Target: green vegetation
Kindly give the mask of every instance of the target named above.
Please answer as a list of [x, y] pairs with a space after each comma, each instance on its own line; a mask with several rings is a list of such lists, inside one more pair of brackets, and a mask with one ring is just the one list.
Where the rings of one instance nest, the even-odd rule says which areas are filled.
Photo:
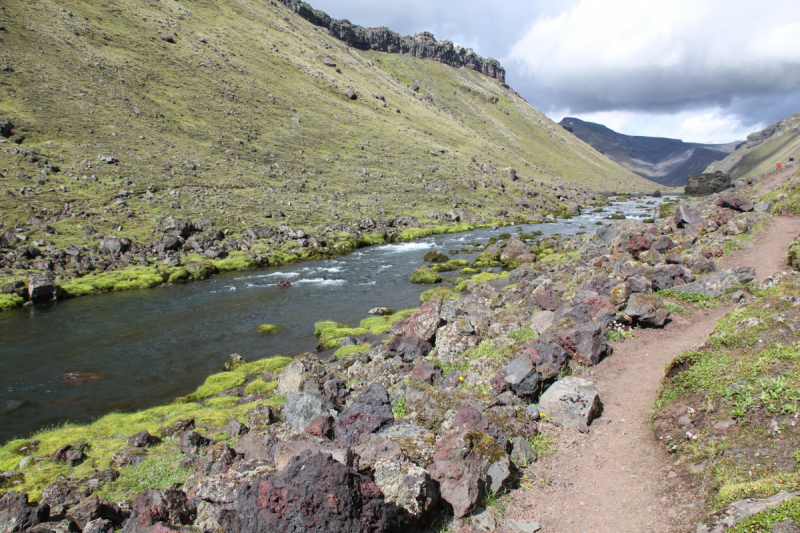
[[9, 309], [21, 306], [24, 301], [22, 297], [12, 294], [0, 294], [0, 311]]
[[774, 509], [749, 517], [734, 527], [729, 529], [727, 533], [772, 533], [774, 525], [785, 521], [790, 518], [800, 523], [800, 498], [795, 497], [786, 501], [779, 505]]
[[336, 357], [339, 358], [356, 353], [360, 353], [369, 351], [370, 347], [367, 343], [363, 345], [356, 345], [344, 346], [338, 349], [335, 353]]
[[194, 393], [195, 398], [202, 399], [218, 394], [224, 391], [238, 387], [245, 383], [247, 379], [247, 374], [237, 371], [233, 371], [213, 375], [208, 377], [204, 383]]
[[121, 501], [148, 488], [157, 489], [165, 489], [176, 483], [184, 484], [192, 473], [192, 469], [179, 467], [183, 457], [182, 453], [169, 451], [161, 454], [151, 456], [138, 465], [123, 469], [119, 478], [115, 481], [102, 487], [97, 493], [99, 497], [103, 497], [115, 502]]
[[267, 334], [273, 334], [278, 332], [280, 328], [277, 326], [269, 324], [266, 324], [262, 325], [257, 328], [257, 332]]
[[275, 380], [265, 382], [260, 376], [254, 380], [247, 385], [245, 389], [245, 394], [270, 394], [274, 392], [277, 387], [278, 382]]
[[709, 308], [716, 307], [718, 303], [717, 299], [698, 293], [687, 293], [669, 289], [656, 292], [660, 297], [674, 299], [679, 301], [692, 303], [699, 308]]
[[423, 292], [420, 296], [420, 302], [423, 303], [428, 301], [440, 295], [444, 300], [458, 299], [459, 294], [454, 292], [450, 287], [443, 286]]
[[411, 282], [421, 284], [429, 284], [438, 283], [442, 281], [442, 277], [438, 273], [427, 266], [424, 266], [419, 269], [415, 270], [411, 275]]

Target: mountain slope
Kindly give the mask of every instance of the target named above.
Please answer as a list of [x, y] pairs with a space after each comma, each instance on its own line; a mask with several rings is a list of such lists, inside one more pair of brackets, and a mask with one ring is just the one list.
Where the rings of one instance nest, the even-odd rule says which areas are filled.
[[[123, 236], [145, 246], [135, 252], [141, 265], [165, 259], [157, 244], [173, 219], [204, 220], [228, 239], [219, 246], [254, 257], [292, 257], [289, 232], [277, 230], [280, 223], [304, 231], [319, 242], [335, 242], [372, 227], [369, 216], [380, 226], [487, 221], [567, 207], [555, 197], [554, 184], [564, 185], [570, 197], [589, 204], [593, 194], [573, 191], [577, 186], [595, 190], [650, 190], [653, 186], [601, 155], [553, 123], [499, 79], [480, 74], [475, 67], [502, 78], [500, 65], [425, 35], [402, 39], [439, 62], [402, 54], [352, 48], [281, 4], [262, 0], [83, 2], [75, 0], [47, 0], [5, 3], [0, 12], [0, 134], [0, 230], [62, 248], [70, 244], [91, 247], [101, 235]], [[257, 250], [252, 239], [239, 242], [247, 227], [271, 225], [277, 236]], [[13, 268], [0, 269], [0, 284], [21, 273]], [[452, 68], [456, 61], [451, 51], [469, 68]], [[18, 260], [7, 255], [6, 266]]]
[[741, 143], [738, 148], [724, 159], [710, 165], [707, 171], [712, 172], [719, 170], [730, 174], [735, 178], [742, 178], [761, 174], [775, 168], [777, 163], [781, 162], [785, 165], [790, 157], [800, 158], [800, 114], [794, 114], [760, 131], [748, 135], [746, 143]]
[[711, 163], [725, 158], [735, 147], [737, 143], [731, 143], [719, 145], [709, 145], [694, 143], [686, 143], [677, 139], [636, 136], [630, 136], [618, 133], [605, 126], [566, 116], [560, 123], [563, 127], [569, 128], [576, 136], [621, 165], [641, 176], [663, 185], [672, 187], [685, 185], [688, 175], [702, 172]]

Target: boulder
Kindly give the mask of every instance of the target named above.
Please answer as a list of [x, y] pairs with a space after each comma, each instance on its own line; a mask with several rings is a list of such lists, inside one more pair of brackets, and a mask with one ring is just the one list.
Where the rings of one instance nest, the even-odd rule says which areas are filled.
[[553, 323], [554, 315], [553, 311], [543, 310], [533, 314], [531, 321], [530, 327], [540, 335], [544, 333]]
[[559, 344], [542, 342], [537, 340], [524, 346], [520, 353], [530, 358], [540, 376], [543, 381], [549, 380], [559, 375], [564, 366], [567, 364], [568, 354]]
[[539, 458], [536, 452], [532, 447], [526, 438], [522, 436], [518, 436], [511, 439], [512, 451], [510, 457], [511, 461], [516, 465], [521, 467], [525, 467], [535, 462]]
[[714, 202], [715, 205], [741, 212], [748, 212], [754, 210], [754, 204], [750, 201], [743, 197], [738, 195], [729, 194], [719, 196]]
[[120, 255], [125, 254], [130, 249], [131, 241], [125, 238], [107, 237], [100, 242], [100, 247], [106, 250], [110, 253]]
[[243, 456], [245, 461], [250, 463], [259, 461], [270, 462], [273, 460], [273, 448], [277, 441], [275, 437], [269, 433], [262, 435], [251, 433], [243, 435], [234, 445], [233, 448], [237, 455]]
[[131, 507], [130, 517], [125, 523], [122, 533], [140, 533], [151, 532], [153, 527], [159, 524], [163, 527], [161, 531], [168, 532], [173, 531], [176, 526], [170, 526], [170, 524], [187, 524], [192, 522], [195, 517], [195, 510], [194, 505], [190, 504], [185, 493], [181, 490], [176, 488], [160, 489], [148, 488], [138, 494]]
[[427, 361], [423, 360], [416, 364], [411, 376], [431, 385], [438, 385], [443, 380], [443, 372], [442, 368]]
[[676, 208], [674, 218], [675, 222], [679, 228], [684, 228], [693, 226], [698, 224], [702, 224], [704, 220], [698, 212], [690, 209], [685, 205], [681, 204]]
[[252, 483], [238, 487], [232, 511], [221, 514], [221, 533], [260, 533], [264, 532], [289, 533], [300, 531], [307, 533], [372, 533], [386, 531], [389, 526], [387, 508], [383, 494], [378, 486], [369, 478], [358, 474], [355, 470], [334, 460], [327, 454], [306, 452], [301, 456], [293, 459], [282, 471], [255, 478]]
[[652, 283], [648, 279], [640, 275], [634, 275], [627, 278], [625, 284], [625, 290], [627, 295], [629, 295], [640, 293], [648, 294], [653, 292]]
[[99, 519], [104, 519], [118, 525], [124, 521], [127, 516], [117, 505], [110, 502], [104, 498], [100, 498], [96, 495], [92, 495], [77, 505], [73, 507], [67, 512], [67, 516], [82, 530], [86, 527], [89, 522]]
[[179, 442], [179, 449], [181, 453], [197, 455], [200, 449], [207, 447], [213, 442], [208, 438], [198, 433], [193, 430], [189, 430], [181, 434]]
[[340, 414], [336, 421], [335, 427], [336, 441], [340, 446], [351, 447], [356, 446], [362, 433], [376, 433], [393, 425], [394, 419], [388, 394], [385, 388], [379, 384], [373, 383], [357, 396], [354, 402]]
[[[559, 333], [553, 338], [554, 342], [561, 346], [570, 357], [583, 365], [592, 366], [596, 365], [607, 351], [608, 347], [602, 326], [596, 323], [588, 323], [567, 330]], [[542, 340], [551, 340], [546, 337]]]
[[54, 282], [48, 274], [35, 274], [31, 275], [28, 287], [28, 294], [31, 301], [36, 303], [54, 300], [57, 298], [58, 285]]
[[637, 256], [643, 252], [649, 250], [654, 242], [646, 235], [632, 235], [629, 240], [627, 251], [633, 255]]
[[656, 327], [663, 327], [670, 313], [662, 299], [656, 295], [637, 293], [630, 296], [625, 312], [629, 316], [640, 325]]
[[352, 451], [358, 456], [358, 470], [362, 473], [373, 473], [377, 461], [384, 460], [398, 462], [406, 459], [399, 444], [380, 435], [376, 434], [367, 433], [360, 436], [359, 443]]
[[325, 381], [323, 387], [323, 395], [332, 405], [338, 409], [344, 405], [347, 392], [346, 382], [342, 378], [337, 376]]
[[320, 394], [322, 391], [320, 380], [325, 376], [326, 372], [325, 368], [321, 361], [317, 357], [310, 353], [305, 353], [294, 358], [278, 376], [278, 385], [276, 390], [276, 394], [286, 396], [296, 393]]
[[505, 435], [494, 423], [489, 417], [482, 414], [472, 406], [461, 408], [454, 416], [452, 425], [455, 430], [466, 426], [478, 429], [490, 436], [498, 442], [505, 442]]
[[405, 362], [412, 362], [418, 358], [427, 355], [432, 348], [430, 343], [416, 336], [404, 336], [400, 337], [393, 337], [388, 345], [388, 349], [396, 353]]
[[403, 424], [396, 424], [381, 434], [381, 436], [398, 444], [403, 452], [404, 456], [414, 463], [425, 468], [433, 462], [436, 438], [433, 432], [412, 423], [405, 423]]
[[650, 249], [658, 252], [663, 255], [668, 251], [677, 246], [669, 237], [665, 235], [658, 238], [653, 241], [650, 247]]
[[387, 505], [388, 518], [393, 530], [400, 531], [416, 530], [422, 526], [426, 526], [436, 511], [439, 500], [439, 492], [429, 473], [424, 469], [406, 460], [394, 460], [390, 458], [380, 458], [375, 461], [373, 478], [376, 484], [382, 491]]
[[309, 425], [314, 418], [326, 411], [322, 401], [318, 396], [304, 393], [296, 393], [287, 397], [284, 409], [284, 413], [286, 421], [296, 433], [302, 433]]
[[581, 423], [589, 425], [599, 412], [601, 405], [596, 386], [592, 382], [578, 377], [568, 376], [556, 382], [541, 395], [539, 406], [539, 410], [550, 418], [565, 424], [576, 425]]
[[554, 291], [545, 289], [535, 292], [532, 297], [533, 304], [543, 310], [554, 311], [563, 306], [563, 302]]
[[304, 430], [307, 434], [318, 437], [328, 439], [333, 438], [334, 434], [334, 426], [335, 420], [333, 416], [327, 413], [326, 413], [315, 416]]
[[723, 191], [732, 187], [731, 179], [730, 175], [718, 171], [713, 173], [694, 174], [688, 176], [685, 188], [685, 194], [690, 195], [707, 195]]
[[449, 261], [451, 259], [439, 249], [435, 249], [428, 252], [424, 255], [424, 260], [430, 262], [441, 263]]
[[142, 431], [126, 439], [129, 447], [134, 448], [146, 448], [157, 443], [158, 439], [150, 434], [147, 430], [142, 430]]
[[757, 279], [755, 268], [749, 267], [738, 267], [731, 270], [725, 270], [717, 272], [693, 282], [674, 287], [673, 290], [686, 293], [696, 293], [711, 297], [717, 297], [722, 295], [728, 289], [739, 283], [749, 283]]
[[474, 348], [481, 342], [482, 338], [475, 330], [470, 321], [466, 318], [459, 318], [458, 320], [446, 325], [439, 330], [436, 335], [436, 352], [438, 359], [445, 363], [450, 363], [460, 359], [465, 351]]
[[402, 330], [405, 336], [415, 336], [425, 341], [430, 342], [436, 334], [440, 323], [440, 315], [443, 299], [440, 295], [422, 304], [420, 309], [412, 314], [402, 325]]
[[499, 392], [510, 390], [517, 396], [521, 398], [532, 398], [536, 396], [540, 390], [541, 380], [541, 375], [537, 372], [533, 363], [530, 358], [522, 356], [516, 359], [499, 370], [491, 382], [494, 388]]
[[27, 492], [8, 492], [0, 498], [0, 531], [7, 532], [25, 531], [41, 523], [46, 522], [49, 518], [49, 506], [45, 503], [40, 504], [37, 508], [29, 505], [28, 496]]
[[329, 454], [334, 460], [343, 464], [349, 467], [358, 468], [356, 456], [352, 450], [348, 448], [340, 448], [329, 442], [319, 439], [308, 438], [303, 440], [283, 441], [277, 442], [273, 448], [274, 463], [277, 469], [282, 469], [290, 463], [294, 458], [299, 457], [305, 453], [322, 453]]
[[514, 234], [509, 240], [501, 254], [501, 260], [505, 262], [513, 260], [522, 255], [527, 255], [532, 253], [532, 248], [528, 245], [524, 243]]
[[768, 213], [772, 211], [773, 206], [772, 202], [759, 202], [754, 205], [754, 211], [757, 213]]
[[677, 286], [695, 281], [696, 277], [690, 270], [681, 265], [666, 265], [668, 266], [657, 267], [646, 271], [642, 274], [650, 281], [654, 291], [658, 291], [666, 289], [671, 289]]

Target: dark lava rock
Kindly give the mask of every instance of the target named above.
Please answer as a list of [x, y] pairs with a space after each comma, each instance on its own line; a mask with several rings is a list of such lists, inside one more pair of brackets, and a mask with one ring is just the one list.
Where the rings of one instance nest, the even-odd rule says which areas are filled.
[[104, 498], [100, 498], [96, 495], [92, 495], [68, 511], [67, 515], [82, 531], [91, 520], [104, 519], [118, 525], [122, 523], [126, 516], [121, 509], [117, 505], [110, 502]]
[[160, 33], [159, 36], [160, 39], [168, 43], [172, 44], [176, 43], [173, 35], [165, 33]]
[[33, 274], [30, 278], [28, 289], [29, 299], [35, 303], [53, 300], [56, 299], [58, 287], [56, 283], [52, 280], [48, 274]]
[[592, 366], [596, 365], [608, 350], [606, 339], [600, 324], [590, 323], [567, 330], [556, 335], [554, 340], [558, 344], [574, 359], [583, 364], [588, 366]]
[[159, 440], [155, 437], [150, 434], [147, 430], [142, 430], [142, 431], [126, 439], [130, 448], [146, 448], [152, 445], [157, 444]]
[[177, 529], [168, 524], [191, 524], [196, 516], [196, 508], [193, 502], [189, 501], [185, 493], [181, 490], [176, 488], [162, 489], [155, 489], [149, 488], [138, 494], [131, 508], [131, 514], [121, 533], [139, 533], [150, 532], [152, 527], [160, 524], [164, 528], [158, 531], [167, 532]]
[[638, 323], [645, 326], [659, 327], [663, 327], [670, 313], [663, 301], [660, 297], [650, 294], [632, 294], [628, 302], [625, 313]]
[[412, 362], [419, 357], [427, 355], [431, 351], [432, 347], [430, 343], [415, 336], [404, 336], [402, 337], [394, 337], [388, 345], [388, 349], [399, 355], [404, 362]]
[[634, 275], [627, 278], [625, 283], [626, 293], [628, 295], [639, 293], [652, 293], [652, 283], [646, 278], [640, 275]]
[[437, 385], [443, 380], [443, 370], [442, 368], [422, 359], [415, 367], [411, 375], [416, 378], [417, 378], [430, 385]]
[[536, 367], [536, 371], [540, 374], [542, 380], [548, 380], [559, 375], [564, 366], [567, 364], [568, 356], [567, 352], [559, 344], [553, 343], [547, 343], [536, 340], [524, 346], [520, 354], [528, 356]]
[[683, 284], [695, 281], [696, 277], [692, 272], [681, 265], [668, 265], [664, 267], [657, 267], [644, 273], [644, 277], [650, 280], [654, 291], [658, 291], [666, 289], [670, 289]]
[[668, 236], [661, 236], [653, 241], [649, 248], [658, 252], [663, 255], [666, 252], [677, 246]]
[[170, 425], [161, 428], [158, 433], [165, 437], [178, 436], [189, 430], [194, 429], [195, 425], [194, 419], [178, 419]]
[[8, 492], [0, 498], [0, 531], [7, 532], [25, 531], [49, 519], [49, 506], [45, 503], [35, 507], [29, 506], [28, 498], [28, 494], [24, 492]]
[[66, 462], [68, 467], [73, 468], [80, 465], [87, 459], [87, 455], [81, 450], [77, 449], [73, 449], [66, 452], [65, 456]]
[[[405, 336], [415, 336], [425, 341], [430, 342], [436, 334], [441, 320], [440, 315], [443, 299], [440, 295], [422, 304], [420, 309], [412, 314], [408, 319], [394, 325], [402, 327], [402, 331]], [[393, 326], [393, 333], [395, 328]]]
[[304, 431], [308, 434], [322, 438], [331, 439], [334, 435], [334, 424], [335, 420], [332, 415], [325, 413], [314, 417]]
[[752, 202], [741, 196], [737, 195], [722, 195], [714, 201], [715, 205], [725, 208], [729, 208], [741, 212], [746, 212], [753, 211], [754, 205]]
[[197, 454], [200, 448], [208, 447], [212, 442], [210, 439], [198, 433], [193, 430], [189, 430], [181, 434], [179, 444], [179, 450], [183, 453]]
[[529, 357], [520, 357], [500, 369], [497, 373], [490, 381], [493, 387], [499, 392], [510, 390], [517, 396], [521, 398], [531, 398], [537, 395], [540, 388], [541, 376], [536, 372], [534, 364]]
[[329, 454], [305, 452], [298, 457], [293, 458], [282, 471], [255, 478], [251, 484], [240, 486], [237, 490], [234, 508], [221, 514], [220, 521], [223, 533], [295, 533], [301, 531], [305, 533], [378, 533], [388, 530], [387, 511], [382, 492], [371, 479], [336, 461]]
[[489, 435], [497, 441], [502, 441], [506, 438], [501, 430], [499, 430], [490, 418], [481, 414], [478, 410], [472, 407], [464, 407], [457, 412], [453, 420], [453, 429], [457, 429], [465, 426], [469, 426], [480, 430]]
[[340, 408], [344, 405], [347, 392], [346, 382], [340, 377], [334, 377], [327, 380], [323, 385], [323, 396], [336, 407]]
[[718, 171], [714, 173], [693, 174], [688, 176], [687, 183], [685, 187], [685, 194], [690, 195], [707, 195], [723, 191], [732, 187], [731, 179], [729, 175]]
[[390, 400], [386, 390], [381, 384], [373, 383], [366, 388], [355, 400], [352, 405], [343, 411], [336, 420], [335, 426], [336, 442], [339, 446], [348, 447], [353, 447], [357, 445], [362, 433], [376, 433], [391, 426], [395, 420], [391, 408]]
[[125, 238], [107, 237], [101, 241], [100, 246], [106, 250], [111, 253], [120, 255], [125, 253], [129, 250], [131, 245], [131, 241]]

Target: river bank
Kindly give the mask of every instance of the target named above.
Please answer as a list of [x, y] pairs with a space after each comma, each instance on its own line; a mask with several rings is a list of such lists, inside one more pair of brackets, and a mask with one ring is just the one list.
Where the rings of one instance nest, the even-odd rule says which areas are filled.
[[[117, 421], [136, 416], [148, 419], [146, 429], [164, 440], [141, 453], [146, 459], [140, 466], [122, 470], [122, 477], [100, 493], [113, 499], [133, 497], [135, 476], [139, 483], [149, 470], [143, 464], [171, 464], [169, 479], [145, 479], [148, 488], [183, 480], [186, 496], [200, 499], [194, 523], [227, 531], [240, 527], [237, 517], [251, 509], [245, 487], [266, 483], [305, 483], [302, 479], [281, 481], [283, 465], [291, 471], [302, 451], [328, 450], [346, 464], [340, 467], [316, 454], [300, 458], [315, 474], [335, 475], [342, 468], [354, 468], [366, 483], [375, 483], [390, 507], [374, 501], [369, 526], [383, 530], [400, 523], [421, 525], [435, 518], [438, 509], [452, 509], [457, 518], [473, 511], [486, 487], [497, 491], [512, 472], [524, 473], [537, 452], [546, 452], [548, 424], [536, 420], [541, 416], [562, 424], [590, 424], [597, 413], [589, 384], [578, 395], [588, 394], [586, 407], [570, 414], [550, 402], [559, 389], [554, 384], [582, 383], [596, 364], [611, 355], [610, 341], [628, 336], [630, 326], [662, 327], [686, 300], [703, 303], [714, 297], [702, 294], [713, 286], [695, 282], [693, 269], [709, 269], [717, 255], [752, 242], [747, 234], [766, 222], [769, 215], [738, 214], [697, 202], [698, 212], [687, 206], [678, 209], [674, 217], [654, 225], [630, 219], [604, 229], [593, 239], [550, 239], [556, 251], [581, 253], [579, 261], [525, 265], [511, 272], [506, 289], [470, 284], [457, 300], [432, 299], [407, 319], [391, 324], [392, 342], [359, 345], [357, 337], [346, 341], [333, 362], [321, 363], [313, 356], [295, 358], [283, 371], [243, 365], [208, 379], [201, 389], [170, 406], [134, 415], [111, 415], [93, 425], [101, 437], [91, 468], [112, 464], [102, 449], [125, 455]], [[218, 443], [206, 456], [192, 454], [208, 442], [185, 432], [179, 442], [170, 437], [169, 427], [188, 427], [184, 411], [199, 413], [192, 425]], [[46, 441], [48, 449], [65, 438], [57, 431], [43, 434], [36, 445], [17, 441], [2, 448], [8, 460]], [[747, 271], [711, 273], [733, 290]], [[349, 335], [334, 323], [317, 326], [319, 337]], [[268, 449], [271, 466], [255, 471], [246, 465]], [[411, 494], [394, 484], [398, 476], [416, 480]], [[441, 476], [446, 463], [464, 472], [456, 478]], [[176, 467], [178, 447], [186, 456], [182, 464], [192, 470]], [[67, 467], [56, 463], [39, 463], [51, 472]], [[394, 429], [365, 421], [395, 420]], [[243, 488], [232, 492], [222, 487], [233, 480]], [[364, 504], [363, 496], [345, 494], [348, 501]], [[387, 469], [389, 457], [401, 470]], [[251, 430], [241, 438], [242, 422]], [[223, 425], [232, 415], [237, 424]], [[33, 491], [45, 480], [28, 485]], [[690, 298], [694, 286], [702, 293]], [[81, 452], [92, 458], [91, 447]], [[332, 407], [337, 417], [325, 414]]]

